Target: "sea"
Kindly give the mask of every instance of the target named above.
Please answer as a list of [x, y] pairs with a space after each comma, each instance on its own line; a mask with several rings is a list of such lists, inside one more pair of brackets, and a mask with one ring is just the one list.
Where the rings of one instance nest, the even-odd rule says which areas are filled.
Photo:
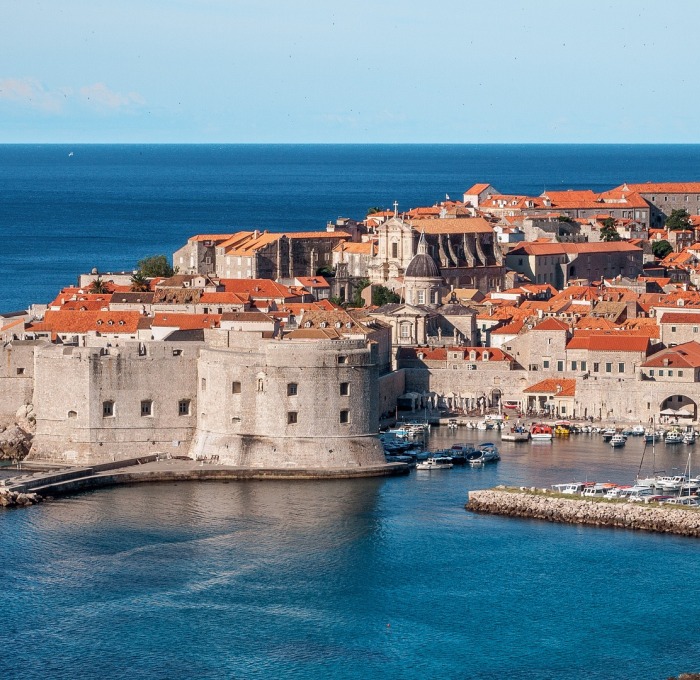
[[[573, 480], [632, 482], [639, 469], [692, 470], [692, 447], [656, 447], [653, 461], [639, 438], [616, 450], [591, 434], [550, 443], [499, 443], [503, 460], [488, 467], [412, 473], [404, 477], [343, 481], [286, 481], [139, 485], [90, 492], [0, 514], [0, 678], [279, 678], [482, 679], [486, 680], [659, 679], [700, 668], [697, 615], [700, 551], [697, 539], [473, 514], [464, 509], [469, 491], [501, 484], [543, 487]], [[191, 234], [241, 229], [318, 230], [339, 216], [362, 218], [369, 206], [409, 208], [459, 196], [474, 182], [487, 181], [503, 192], [541, 193], [543, 189], [607, 189], [625, 181], [700, 180], [700, 146], [38, 146], [0, 145], [0, 313], [51, 300], [61, 286], [72, 284], [81, 270], [132, 269], [141, 257], [175, 251]], [[436, 449], [497, 434], [434, 427], [428, 445]]]

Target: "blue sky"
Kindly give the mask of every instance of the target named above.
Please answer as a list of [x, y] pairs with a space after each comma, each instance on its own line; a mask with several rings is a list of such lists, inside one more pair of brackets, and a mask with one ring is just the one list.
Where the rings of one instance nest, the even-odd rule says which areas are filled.
[[522, 142], [545, 143], [700, 143], [697, 49], [692, 31], [700, 24], [700, 3], [695, 0], [578, 2], [556, 1], [384, 0], [0, 0], [0, 142], [68, 142], [455, 143]]

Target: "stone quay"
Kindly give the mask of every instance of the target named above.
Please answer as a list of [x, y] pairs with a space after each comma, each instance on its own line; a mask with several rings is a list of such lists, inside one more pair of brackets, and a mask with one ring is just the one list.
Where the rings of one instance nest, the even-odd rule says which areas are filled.
[[576, 498], [565, 498], [545, 490], [498, 487], [494, 489], [470, 491], [466, 509], [473, 512], [544, 520], [555, 522], [650, 531], [695, 537], [700, 537], [700, 512], [691, 508], [665, 506], [609, 500]]

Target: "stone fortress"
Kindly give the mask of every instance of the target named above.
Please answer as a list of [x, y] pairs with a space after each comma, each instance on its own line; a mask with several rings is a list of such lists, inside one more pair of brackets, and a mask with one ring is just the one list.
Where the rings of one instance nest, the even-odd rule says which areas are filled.
[[[81, 288], [62, 293], [43, 315], [0, 319], [3, 342], [0, 366], [0, 426], [20, 411], [36, 430], [29, 457], [35, 459], [87, 465], [153, 454], [202, 458], [248, 468], [312, 469], [369, 468], [385, 463], [377, 435], [381, 416], [395, 413], [398, 402], [420, 412], [423, 408], [456, 410], [476, 415], [505, 406], [538, 416], [643, 423], [665, 415], [683, 423], [697, 422], [700, 399], [700, 298], [695, 291], [679, 288], [650, 295], [647, 282], [575, 284], [558, 293], [550, 284], [518, 283], [498, 245], [492, 223], [470, 213], [455, 219], [402, 219], [393, 211], [368, 230], [355, 223], [285, 239], [256, 232], [192, 237], [173, 259], [187, 264], [189, 273], [155, 283], [152, 291], [89, 295]], [[250, 277], [272, 263], [286, 276], [293, 271], [314, 278], [318, 265], [349, 254], [371, 282], [395, 289], [401, 301], [367, 309], [345, 310], [312, 297], [297, 279], [284, 283]], [[532, 254], [528, 267], [552, 266], [553, 254]], [[608, 262], [612, 244], [600, 244], [587, 257]]]

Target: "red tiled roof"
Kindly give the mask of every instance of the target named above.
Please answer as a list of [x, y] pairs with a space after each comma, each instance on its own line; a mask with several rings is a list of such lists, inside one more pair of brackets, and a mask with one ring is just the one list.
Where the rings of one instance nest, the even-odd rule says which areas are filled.
[[152, 322], [152, 327], [173, 327], [182, 330], [190, 330], [210, 328], [217, 328], [220, 324], [221, 315], [215, 314], [206, 314], [162, 313], [156, 313]]
[[656, 353], [650, 357], [641, 365], [645, 367], [682, 367], [695, 368], [700, 367], [700, 344], [694, 341], [691, 341]]
[[591, 331], [590, 334], [583, 331], [577, 331], [567, 345], [567, 350], [580, 349], [591, 351], [641, 352], [646, 353], [650, 350], [650, 341], [648, 336], [640, 334], [621, 331], [612, 331], [608, 333], [597, 331]]
[[528, 393], [551, 394], [559, 396], [575, 396], [576, 390], [576, 380], [564, 378], [547, 378], [523, 390], [523, 392]]
[[558, 331], [565, 330], [565, 331], [569, 329], [569, 325], [563, 321], [553, 317], [549, 317], [535, 326], [532, 330], [535, 331]]
[[136, 332], [141, 315], [138, 311], [88, 311], [66, 310], [49, 310], [45, 312], [43, 324], [34, 324], [33, 329], [50, 330], [55, 333], [71, 333], [84, 334], [92, 331], [111, 334], [118, 333], [132, 334]]

